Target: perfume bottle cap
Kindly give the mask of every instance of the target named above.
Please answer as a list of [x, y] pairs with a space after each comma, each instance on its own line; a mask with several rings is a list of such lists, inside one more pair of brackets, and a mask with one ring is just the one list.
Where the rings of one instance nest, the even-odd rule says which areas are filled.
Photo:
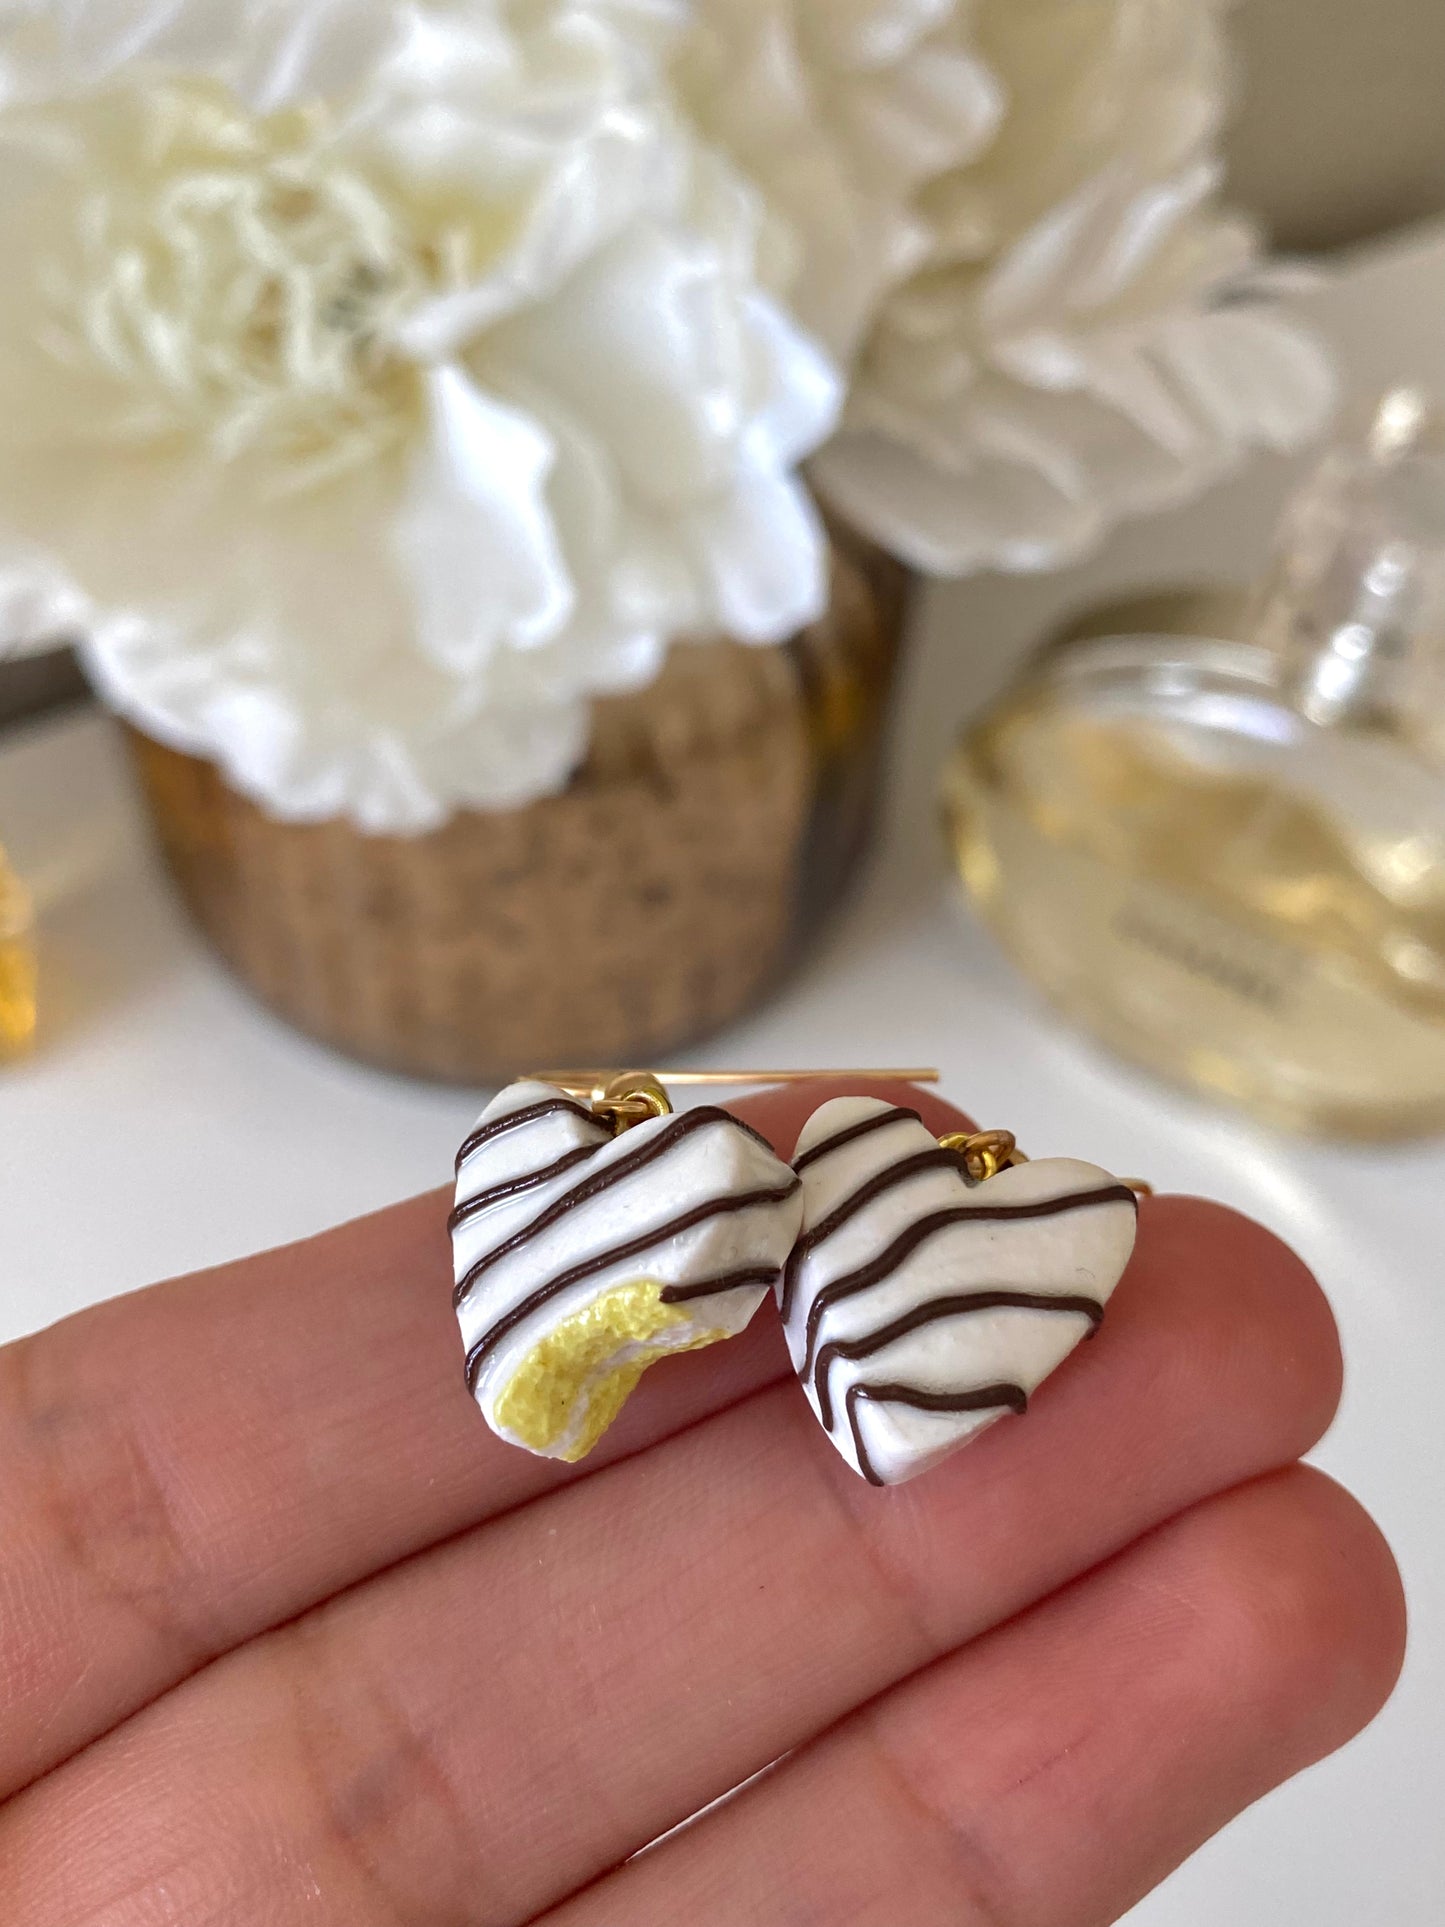
[[1418, 388], [1399, 388], [1384, 395], [1364, 427], [1342, 437], [1291, 501], [1281, 523], [1273, 563], [1259, 592], [1246, 630], [1282, 663], [1284, 688], [1292, 704], [1317, 724], [1396, 728], [1445, 750], [1445, 417], [1438, 403]]

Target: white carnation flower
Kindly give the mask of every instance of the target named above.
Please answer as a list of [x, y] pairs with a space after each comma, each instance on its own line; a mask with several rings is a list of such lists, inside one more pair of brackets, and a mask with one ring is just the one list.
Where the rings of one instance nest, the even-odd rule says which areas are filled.
[[972, 45], [971, 8], [955, 0], [698, 0], [677, 65], [681, 88], [698, 125], [757, 182], [782, 225], [772, 236], [769, 267], [805, 323], [846, 364], [851, 361], [885, 292], [926, 261], [933, 233], [917, 201], [926, 183], [977, 158], [994, 135], [1003, 106], [1002, 90]]
[[228, 0], [0, 0], [0, 632], [84, 625], [91, 668], [113, 703], [162, 740], [218, 760], [236, 784], [284, 816], [348, 815], [370, 829], [421, 831], [457, 807], [519, 804], [564, 783], [586, 745], [588, 696], [650, 680], [671, 638], [722, 631], [760, 643], [786, 636], [822, 605], [825, 543], [795, 467], [833, 427], [840, 388], [830, 361], [758, 281], [758, 197], [689, 136], [659, 84], [658, 60], [674, 24], [669, 0]]
[[[1227, 92], [1221, 18], [1228, 0], [979, 0], [972, 8], [927, 7], [971, 23], [974, 50], [992, 72], [1007, 104], [996, 137], [983, 155], [933, 172], [908, 205], [929, 237], [926, 254], [881, 302], [854, 372], [845, 426], [812, 467], [819, 486], [849, 518], [918, 567], [943, 574], [1059, 566], [1094, 544], [1120, 517], [1183, 499], [1230, 470], [1251, 446], [1295, 447], [1319, 431], [1334, 401], [1330, 363], [1312, 336], [1269, 305], [1254, 231], [1217, 206], [1217, 136]], [[926, 6], [849, 0], [881, 26], [919, 14]], [[822, 29], [835, 0], [794, 0]], [[817, 85], [832, 84], [832, 61], [814, 54]], [[899, 118], [914, 92], [899, 79]]]

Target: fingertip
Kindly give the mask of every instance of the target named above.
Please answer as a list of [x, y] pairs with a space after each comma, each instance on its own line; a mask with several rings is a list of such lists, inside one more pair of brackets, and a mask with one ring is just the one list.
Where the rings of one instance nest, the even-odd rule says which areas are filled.
[[1261, 1394], [1292, 1416], [1292, 1456], [1300, 1456], [1318, 1444], [1334, 1420], [1342, 1394], [1344, 1367], [1339, 1330], [1331, 1304], [1312, 1270], [1292, 1247], [1260, 1222], [1222, 1203], [1200, 1197], [1175, 1195], [1141, 1199], [1139, 1239], [1121, 1289], [1129, 1299], [1142, 1293], [1177, 1292], [1186, 1279], [1202, 1290], [1228, 1288], [1235, 1312], [1219, 1339], [1230, 1346], [1268, 1360], [1269, 1380]]
[[1379, 1524], [1351, 1492], [1315, 1466], [1299, 1466], [1292, 1475], [1312, 1510], [1322, 1572], [1319, 1629], [1338, 1655], [1337, 1732], [1326, 1736], [1325, 1752], [1343, 1743], [1370, 1723], [1390, 1700], [1403, 1669], [1408, 1643], [1408, 1606], [1403, 1577], [1393, 1552]]
[[1295, 1466], [1243, 1488], [1205, 1510], [1205, 1528], [1216, 1536], [1200, 1607], [1218, 1642], [1219, 1665], [1243, 1682], [1253, 1682], [1254, 1707], [1266, 1730], [1291, 1746], [1291, 1773], [1344, 1745], [1372, 1721], [1388, 1701], [1401, 1674], [1407, 1635], [1405, 1594], [1395, 1558], [1375, 1521], [1349, 1492], [1314, 1467]]

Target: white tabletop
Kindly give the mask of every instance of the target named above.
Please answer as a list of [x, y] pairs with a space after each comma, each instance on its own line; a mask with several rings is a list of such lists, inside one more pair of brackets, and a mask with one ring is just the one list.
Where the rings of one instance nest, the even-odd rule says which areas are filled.
[[[1039, 1150], [1081, 1155], [1235, 1203], [1291, 1238], [1321, 1275], [1343, 1324], [1350, 1376], [1343, 1416], [1318, 1458], [1376, 1511], [1402, 1559], [1413, 1604], [1413, 1644], [1405, 1682], [1389, 1711], [1361, 1741], [1240, 1820], [1132, 1916], [1138, 1927], [1437, 1927], [1445, 1911], [1445, 1418], [1438, 1379], [1445, 1368], [1445, 1150], [1438, 1144], [1366, 1153], [1279, 1138], [1113, 1064], [1054, 1020], [955, 901], [933, 820], [936, 774], [959, 718], [989, 697], [1027, 644], [1063, 611], [1105, 593], [1168, 580], [1239, 577], [1256, 567], [1290, 469], [1267, 460], [1202, 504], [1126, 531], [1092, 564], [1043, 581], [983, 579], [929, 596], [906, 690], [886, 833], [859, 891], [805, 971], [767, 1009], [710, 1046], [709, 1061], [820, 1064], [938, 1062], [947, 1093]], [[0, 1341], [107, 1294], [306, 1233], [442, 1180], [479, 1095], [415, 1084], [357, 1067], [294, 1035], [248, 1000], [186, 927], [149, 851], [109, 726], [86, 714], [34, 729], [0, 749], [0, 833], [38, 890], [44, 917], [45, 1039], [32, 1060], [0, 1071]], [[1338, 343], [1357, 392], [1413, 376], [1445, 389], [1445, 229], [1366, 256], [1308, 303]]]

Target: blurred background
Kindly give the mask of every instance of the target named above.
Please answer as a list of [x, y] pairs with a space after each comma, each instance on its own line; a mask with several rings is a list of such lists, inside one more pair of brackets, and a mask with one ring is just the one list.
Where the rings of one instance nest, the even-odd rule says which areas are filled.
[[1445, 14], [1429, 0], [1317, 0], [1307, 8], [1289, 0], [1251, 0], [1235, 17], [1233, 32], [1241, 60], [1242, 86], [1238, 116], [1225, 142], [1233, 193], [1242, 204], [1258, 211], [1282, 248], [1319, 249], [1355, 242], [1398, 224], [1421, 219], [1445, 207], [1445, 134], [1437, 108], [1439, 78], [1445, 71]]

